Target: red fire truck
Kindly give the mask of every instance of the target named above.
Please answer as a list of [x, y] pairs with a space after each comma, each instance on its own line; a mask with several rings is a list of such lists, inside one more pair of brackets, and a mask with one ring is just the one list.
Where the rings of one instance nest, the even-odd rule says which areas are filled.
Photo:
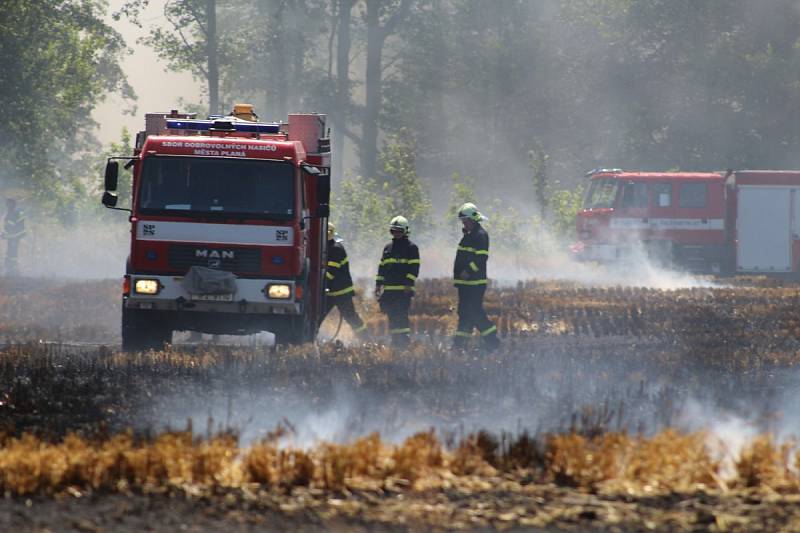
[[607, 262], [644, 255], [693, 272], [721, 274], [761, 274], [791, 276], [800, 275], [800, 171], [749, 170], [720, 172], [625, 172], [619, 169], [598, 169], [589, 172], [590, 183], [583, 205], [577, 216], [578, 243], [571, 247], [580, 260]]
[[[117, 210], [118, 159], [132, 170], [132, 203], [130, 211], [131, 245], [124, 280], [122, 303], [122, 349], [144, 349], [170, 342], [174, 330], [189, 330], [215, 334], [245, 334], [272, 330], [278, 343], [299, 343], [315, 338], [323, 308], [326, 232], [330, 186], [330, 144], [326, 135], [324, 114], [293, 114], [286, 123], [262, 123], [230, 116], [202, 120], [175, 112], [146, 114], [146, 130], [138, 134], [133, 156], [110, 158], [106, 167], [103, 205]], [[255, 119], [251, 106], [236, 106], [250, 112], [244, 116]]]

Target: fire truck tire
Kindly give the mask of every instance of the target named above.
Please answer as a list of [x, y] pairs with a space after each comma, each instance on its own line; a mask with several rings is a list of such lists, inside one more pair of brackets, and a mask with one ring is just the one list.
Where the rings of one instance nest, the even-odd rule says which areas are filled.
[[162, 321], [136, 310], [130, 310], [123, 307], [122, 314], [122, 351], [131, 351], [158, 350], [163, 349], [164, 345], [170, 343], [172, 338], [172, 329]]

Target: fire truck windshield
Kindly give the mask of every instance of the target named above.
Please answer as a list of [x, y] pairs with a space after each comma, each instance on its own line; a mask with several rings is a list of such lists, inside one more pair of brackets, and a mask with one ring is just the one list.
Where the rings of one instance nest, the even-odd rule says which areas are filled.
[[138, 209], [142, 214], [164, 214], [205, 216], [214, 215], [223, 216], [232, 215], [274, 218], [293, 218], [295, 212], [294, 189], [294, 167], [288, 162], [257, 160], [218, 159], [164, 156], [153, 156], [145, 158], [138, 193]]
[[587, 209], [602, 208], [608, 208], [613, 207], [617, 195], [618, 185], [618, 180], [612, 179], [598, 179], [592, 181], [589, 189], [584, 200], [583, 208]]

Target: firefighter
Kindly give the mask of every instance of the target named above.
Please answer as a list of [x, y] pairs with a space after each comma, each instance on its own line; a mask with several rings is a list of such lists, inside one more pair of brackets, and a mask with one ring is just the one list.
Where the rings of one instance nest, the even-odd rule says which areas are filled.
[[327, 261], [326, 284], [326, 304], [325, 317], [333, 307], [337, 307], [341, 316], [351, 327], [353, 331], [359, 338], [363, 338], [366, 330], [366, 326], [358, 314], [353, 303], [354, 287], [349, 268], [349, 259], [341, 240], [335, 232], [335, 226], [329, 222], [327, 229]]
[[418, 248], [409, 238], [409, 225], [407, 219], [402, 216], [396, 216], [390, 221], [389, 228], [393, 240], [384, 247], [376, 279], [375, 295], [379, 302], [381, 311], [387, 315], [392, 342], [395, 347], [404, 347], [408, 345], [410, 337], [409, 309], [420, 267], [420, 258]]
[[6, 274], [11, 275], [17, 274], [18, 270], [18, 254], [20, 241], [26, 236], [25, 217], [22, 209], [18, 207], [16, 200], [7, 197], [6, 204], [7, 208], [4, 223], [3, 237], [7, 242], [5, 262], [5, 270]]
[[454, 340], [454, 348], [463, 349], [475, 327], [479, 330], [484, 347], [495, 350], [499, 345], [496, 326], [488, 319], [483, 307], [483, 300], [487, 285], [487, 263], [489, 255], [489, 235], [479, 223], [486, 219], [473, 203], [465, 203], [458, 209], [458, 216], [463, 226], [463, 236], [458, 246], [454, 264], [454, 283], [458, 291], [458, 325]]

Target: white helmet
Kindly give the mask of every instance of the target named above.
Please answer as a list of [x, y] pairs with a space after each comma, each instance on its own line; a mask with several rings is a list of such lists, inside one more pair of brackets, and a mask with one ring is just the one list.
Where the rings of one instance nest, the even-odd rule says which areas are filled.
[[331, 240], [334, 239], [335, 233], [335, 227], [333, 223], [329, 222], [328, 221], [327, 230], [327, 240]]
[[406, 237], [410, 233], [408, 220], [402, 216], [396, 216], [391, 219], [389, 226], [390, 231], [400, 230]]
[[487, 219], [483, 214], [478, 211], [476, 206], [472, 203], [467, 202], [463, 204], [458, 211], [458, 219], [470, 219], [476, 222], [487, 220]]

